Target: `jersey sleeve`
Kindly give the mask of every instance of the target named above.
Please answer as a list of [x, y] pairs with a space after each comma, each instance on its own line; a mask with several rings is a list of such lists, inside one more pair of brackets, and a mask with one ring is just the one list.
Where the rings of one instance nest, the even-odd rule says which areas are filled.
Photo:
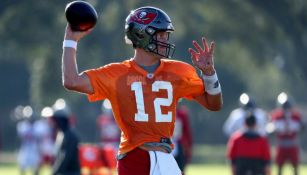
[[181, 97], [191, 100], [200, 95], [204, 94], [205, 88], [204, 84], [202, 80], [197, 73], [194, 67], [188, 64], [184, 64], [181, 68], [183, 70], [180, 70], [182, 74], [182, 81], [181, 86], [179, 92]]
[[104, 66], [97, 69], [92, 69], [85, 71], [85, 72], [89, 78], [94, 92], [93, 94], [89, 94], [87, 95], [90, 102], [91, 101], [92, 102], [105, 99], [106, 98], [108, 98], [108, 94], [110, 94], [109, 90], [113, 79], [113, 77], [111, 73], [110, 66], [106, 65], [108, 66]]

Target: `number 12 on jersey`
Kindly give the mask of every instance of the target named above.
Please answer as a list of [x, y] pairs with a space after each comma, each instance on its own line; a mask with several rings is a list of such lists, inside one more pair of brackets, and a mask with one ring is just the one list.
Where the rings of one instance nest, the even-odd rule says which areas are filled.
[[[169, 106], [172, 104], [173, 100], [173, 88], [170, 82], [164, 81], [155, 81], [152, 85], [152, 90], [153, 92], [157, 92], [162, 89], [168, 90], [167, 91], [167, 98], [155, 98], [153, 102], [155, 111], [155, 121], [158, 122], [172, 122], [172, 112], [168, 110], [167, 114], [162, 114], [161, 107], [162, 106]], [[142, 85], [142, 82], [133, 82], [131, 85], [131, 90], [135, 92], [136, 102], [137, 112], [135, 115], [135, 121], [146, 122], [148, 122], [148, 115], [149, 114], [145, 113], [144, 96]]]

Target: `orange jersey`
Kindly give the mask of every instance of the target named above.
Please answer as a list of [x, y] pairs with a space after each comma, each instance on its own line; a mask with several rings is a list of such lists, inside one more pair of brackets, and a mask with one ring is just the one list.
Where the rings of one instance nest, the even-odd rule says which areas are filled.
[[197, 74], [193, 66], [183, 62], [172, 60], [161, 59], [161, 63], [153, 75], [147, 72], [139, 66], [132, 59], [119, 63], [115, 63], [104, 66], [97, 69], [93, 69], [86, 71], [95, 93], [87, 95], [90, 101], [102, 100], [106, 98], [110, 100], [112, 107], [115, 119], [122, 132], [119, 153], [122, 154], [130, 151], [146, 142], [160, 142], [160, 138], [169, 138], [173, 135], [175, 116], [175, 111], [177, 102], [181, 97], [190, 99], [203, 94], [205, 89], [204, 84]]

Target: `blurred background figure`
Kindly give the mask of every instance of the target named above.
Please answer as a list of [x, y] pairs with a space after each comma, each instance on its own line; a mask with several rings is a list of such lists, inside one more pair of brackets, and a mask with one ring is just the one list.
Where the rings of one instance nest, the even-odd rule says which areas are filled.
[[81, 170], [82, 175], [109, 175], [116, 174], [116, 156], [118, 149], [120, 138], [120, 131], [117, 125], [113, 116], [111, 104], [109, 100], [104, 100], [101, 106], [101, 114], [97, 118], [98, 140], [99, 138], [98, 144], [81, 144], [79, 147], [79, 151]]
[[293, 167], [293, 174], [298, 175], [299, 153], [299, 148], [298, 133], [304, 129], [303, 121], [300, 113], [297, 108], [294, 107], [294, 100], [289, 97], [284, 91], [278, 95], [277, 100], [277, 104], [276, 108], [272, 110], [270, 114], [271, 120], [268, 129], [270, 133], [276, 133], [276, 137], [277, 141], [276, 146], [276, 161], [278, 168], [278, 175], [282, 175], [282, 169], [285, 163], [289, 161]]
[[117, 125], [113, 116], [111, 103], [110, 102], [109, 100], [104, 100], [101, 106], [101, 113], [98, 117], [97, 120], [97, 124], [99, 131], [99, 143], [101, 146], [102, 147], [111, 147], [115, 150], [117, 151], [119, 145], [120, 137], [120, 131]]
[[35, 128], [35, 132], [37, 133], [39, 140], [39, 150], [41, 154], [41, 167], [46, 165], [51, 167], [53, 163], [55, 154], [55, 150], [54, 146], [55, 138], [54, 128], [52, 128], [50, 118], [53, 114], [53, 109], [47, 106], [42, 109], [41, 113], [41, 117], [34, 123]]
[[268, 120], [268, 116], [266, 112], [262, 109], [258, 107], [257, 106], [255, 101], [248, 94], [244, 93], [240, 95], [239, 100], [239, 108], [237, 108], [232, 111], [227, 119], [224, 124], [223, 129], [224, 133], [229, 137], [235, 132], [239, 130], [244, 128], [244, 122], [246, 117], [251, 113], [256, 117], [257, 126], [256, 130], [260, 135], [265, 136], [266, 134], [266, 127]]
[[26, 175], [27, 171], [31, 171], [34, 175], [38, 175], [39, 173], [39, 168], [41, 160], [38, 141], [39, 142], [38, 136], [36, 134], [34, 126], [35, 119], [33, 110], [31, 106], [17, 106], [14, 111], [14, 116], [17, 121], [18, 121], [17, 126], [17, 133], [20, 139], [20, 146], [17, 159], [21, 175]]
[[106, 171], [103, 164], [100, 147], [95, 144], [81, 144], [79, 147], [79, 155], [81, 170], [81, 174], [84, 175], [109, 175], [110, 173], [111, 172]]
[[256, 117], [252, 114], [250, 114], [244, 118], [244, 130], [240, 130], [231, 135], [227, 145], [227, 158], [231, 161], [232, 175], [270, 175], [270, 147], [268, 141], [266, 137], [261, 136], [257, 130]]
[[70, 107], [67, 103], [65, 99], [61, 98], [58, 98], [54, 103], [52, 106], [53, 111], [62, 111], [67, 114], [67, 116], [70, 126], [70, 128], [74, 129], [76, 124], [76, 117], [72, 111]]
[[56, 152], [55, 160], [53, 165], [52, 172], [53, 175], [80, 175], [79, 153], [78, 151], [79, 139], [77, 135], [71, 127], [69, 118], [70, 112], [66, 103], [64, 99], [60, 99], [58, 102], [58, 99], [54, 105], [53, 104], [54, 111], [50, 118], [52, 122], [53, 126], [56, 130], [57, 135], [56, 136], [55, 148]]
[[110, 101], [106, 99], [107, 100], [104, 100], [101, 106], [101, 113], [98, 117], [97, 120], [97, 125], [99, 133], [99, 145], [101, 149], [102, 160], [105, 167], [106, 168], [107, 168], [109, 172], [114, 172], [116, 169], [116, 155], [117, 153], [120, 140], [120, 136], [121, 132], [116, 123], [112, 112], [112, 107]]
[[174, 146], [173, 154], [178, 164], [178, 165], [182, 172], [184, 172], [186, 165], [191, 161], [192, 155], [192, 136], [189, 119], [190, 119], [188, 108], [184, 105], [182, 104], [177, 106], [176, 117], [174, 132], [172, 139]]

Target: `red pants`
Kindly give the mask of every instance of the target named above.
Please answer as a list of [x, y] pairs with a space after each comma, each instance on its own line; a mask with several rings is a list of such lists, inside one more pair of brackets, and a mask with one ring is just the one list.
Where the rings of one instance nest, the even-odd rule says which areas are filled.
[[137, 148], [133, 150], [129, 152], [128, 152], [126, 156], [120, 160], [118, 160], [117, 169], [118, 167], [118, 175], [149, 175], [150, 171], [150, 157], [148, 152], [139, 148]]
[[279, 147], [278, 146], [276, 156], [276, 160], [277, 164], [281, 166], [282, 165], [287, 161], [289, 161], [293, 166], [297, 166], [299, 162], [299, 151], [298, 147], [283, 148]]

